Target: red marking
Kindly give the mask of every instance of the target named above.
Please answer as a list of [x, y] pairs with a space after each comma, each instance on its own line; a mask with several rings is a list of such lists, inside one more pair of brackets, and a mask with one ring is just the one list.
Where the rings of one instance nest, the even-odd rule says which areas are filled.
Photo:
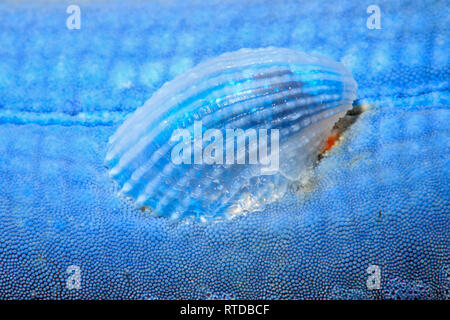
[[333, 147], [335, 143], [339, 138], [339, 134], [338, 133], [334, 133], [329, 136], [323, 151], [327, 151], [331, 149]]

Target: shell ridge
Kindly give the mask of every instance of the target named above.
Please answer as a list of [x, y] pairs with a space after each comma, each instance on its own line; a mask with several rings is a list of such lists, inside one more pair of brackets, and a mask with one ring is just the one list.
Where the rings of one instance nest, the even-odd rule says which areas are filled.
[[[137, 119], [141, 122], [148, 120], [144, 117], [139, 117], [144, 113], [154, 115], [150, 112], [148, 112], [148, 105], [159, 105], [161, 104], [160, 100], [164, 101], [164, 100], [167, 95], [167, 91], [176, 90], [183, 85], [175, 83], [179, 77], [177, 77], [168, 83], [173, 84], [173, 89], [170, 84], [165, 86], [165, 91], [157, 92], [144, 104], [143, 108], [140, 108], [141, 111], [135, 115], [133, 115], [133, 119], [127, 119], [123, 126], [124, 127], [119, 128], [118, 132], [110, 138], [110, 143], [115, 143], [117, 139], [116, 137], [119, 136], [128, 129], [130, 129], [130, 123]], [[167, 110], [167, 109], [162, 108], [159, 115], [163, 116], [163, 112]], [[246, 78], [248, 79], [243, 79], [243, 81], [251, 80], [251, 78]], [[330, 71], [327, 71], [331, 74], [338, 75]], [[213, 79], [211, 78], [206, 78], [206, 81]], [[188, 86], [188, 90], [192, 87]], [[238, 69], [243, 67], [239, 66]], [[262, 66], [266, 68], [266, 65]], [[235, 69], [231, 70], [235, 72]], [[237, 71], [236, 74], [240, 74]], [[316, 67], [321, 67], [319, 66], [313, 66]], [[217, 74], [214, 74], [215, 77]], [[167, 107], [170, 108], [170, 105]], [[300, 74], [299, 72], [296, 73]]]

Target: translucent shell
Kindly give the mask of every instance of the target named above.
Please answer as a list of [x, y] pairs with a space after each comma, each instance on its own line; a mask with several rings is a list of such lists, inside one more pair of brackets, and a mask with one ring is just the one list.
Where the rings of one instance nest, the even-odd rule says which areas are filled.
[[[313, 165], [335, 122], [351, 108], [356, 95], [356, 83], [351, 74], [343, 65], [323, 56], [295, 51], [290, 49], [269, 47], [260, 49], [246, 49], [224, 54], [200, 64], [165, 84], [141, 107], [131, 114], [110, 139], [106, 160], [111, 177], [117, 181], [122, 193], [135, 199], [138, 206], [148, 207], [160, 215], [176, 218], [193, 216], [203, 220], [231, 216], [262, 209], [265, 204], [279, 199], [285, 194], [289, 181], [301, 179]], [[239, 145], [238, 134], [245, 133]], [[215, 161], [206, 159], [209, 154]]]

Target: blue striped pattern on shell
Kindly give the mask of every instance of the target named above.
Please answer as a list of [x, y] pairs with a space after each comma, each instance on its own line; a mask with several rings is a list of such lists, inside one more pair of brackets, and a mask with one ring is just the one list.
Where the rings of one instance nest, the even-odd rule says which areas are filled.
[[[202, 220], [226, 216], [231, 216], [259, 209], [266, 203], [279, 199], [284, 195], [289, 181], [300, 179], [306, 174], [313, 164], [334, 123], [349, 110], [356, 95], [356, 83], [351, 74], [343, 65], [323, 56], [304, 53], [288, 49], [271, 47], [260, 49], [245, 49], [225, 54], [200, 64], [164, 85], [141, 107], [130, 116], [110, 139], [106, 162], [110, 169], [110, 175], [117, 181], [122, 193], [135, 199], [138, 206], [148, 206], [161, 215], [175, 218], [195, 215]], [[171, 150], [178, 143], [170, 140], [174, 130], [183, 128], [191, 130], [195, 121], [202, 121], [203, 129], [279, 129], [279, 171], [271, 175], [261, 175], [261, 165], [223, 164], [174, 164], [171, 159]], [[256, 151], [246, 149], [247, 156]]]

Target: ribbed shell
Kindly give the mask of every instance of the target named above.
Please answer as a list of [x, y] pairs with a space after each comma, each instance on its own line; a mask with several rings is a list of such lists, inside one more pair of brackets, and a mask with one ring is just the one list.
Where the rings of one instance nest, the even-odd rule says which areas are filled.
[[[290, 49], [269, 47], [261, 49], [246, 49], [224, 54], [200, 64], [162, 86], [144, 105], [136, 110], [118, 129], [110, 139], [106, 162], [110, 169], [110, 175], [117, 181], [122, 193], [135, 199], [138, 206], [148, 206], [160, 215], [178, 218], [192, 215], [204, 221], [215, 217], [230, 216], [261, 209], [264, 204], [281, 198], [284, 194], [289, 181], [301, 178], [313, 164], [334, 123], [350, 108], [356, 96], [356, 83], [351, 74], [343, 65], [323, 56], [295, 51]], [[225, 142], [225, 129], [279, 129], [279, 172], [272, 175], [261, 175], [261, 165], [239, 164], [226, 165], [216, 164], [174, 164], [171, 159], [171, 150], [179, 142], [170, 140], [175, 129], [187, 129], [193, 134], [193, 122], [202, 120], [203, 130], [212, 128], [222, 130]]]

